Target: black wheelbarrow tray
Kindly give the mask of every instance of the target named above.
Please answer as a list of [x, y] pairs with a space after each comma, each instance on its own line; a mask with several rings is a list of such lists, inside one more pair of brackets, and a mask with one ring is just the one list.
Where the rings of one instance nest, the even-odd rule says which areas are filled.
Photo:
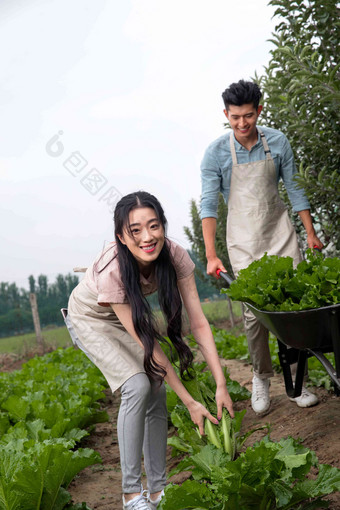
[[[245, 303], [258, 319], [278, 340], [279, 358], [283, 372], [287, 396], [296, 397], [301, 394], [305, 369], [305, 364], [308, 357], [315, 356], [325, 368], [333, 383], [336, 395], [340, 396], [340, 304], [313, 309], [285, 312], [274, 312], [259, 310], [252, 304]], [[220, 276], [224, 278], [229, 288], [233, 280], [227, 273], [218, 271]], [[334, 352], [335, 368], [324, 354]], [[294, 382], [292, 375], [291, 366], [294, 363], [298, 363]]]

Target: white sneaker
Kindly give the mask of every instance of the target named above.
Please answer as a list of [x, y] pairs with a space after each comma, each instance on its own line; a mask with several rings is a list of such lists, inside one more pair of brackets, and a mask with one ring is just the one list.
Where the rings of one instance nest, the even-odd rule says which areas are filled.
[[290, 400], [294, 402], [300, 407], [305, 408], [313, 406], [317, 404], [319, 400], [318, 401], [318, 397], [314, 394], [310, 392], [304, 387], [302, 387], [301, 395], [298, 397], [292, 398], [294, 397], [289, 397]]
[[161, 500], [164, 495], [164, 490], [162, 490], [162, 491], [156, 500], [152, 500], [151, 501], [150, 494], [148, 494], [148, 501], [150, 510], [157, 510], [159, 504]]
[[150, 506], [149, 508], [147, 501], [147, 498], [145, 497], [143, 492], [141, 492], [141, 494], [136, 496], [131, 500], [127, 502], [125, 501], [124, 494], [122, 498], [123, 500], [123, 510], [150, 510]]
[[252, 383], [253, 382], [251, 402], [253, 410], [256, 414], [261, 415], [265, 414], [269, 410], [270, 404], [269, 392], [270, 380], [268, 379], [261, 379], [254, 375]]

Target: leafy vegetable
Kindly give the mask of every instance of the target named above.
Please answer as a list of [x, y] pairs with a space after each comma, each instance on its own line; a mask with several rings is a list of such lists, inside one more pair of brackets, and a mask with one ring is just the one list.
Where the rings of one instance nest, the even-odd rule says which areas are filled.
[[[212, 445], [207, 445], [200, 452], [184, 459], [181, 463], [183, 469], [192, 471], [192, 480], [188, 480], [181, 487], [170, 484], [165, 488], [165, 495], [160, 504], [160, 510], [173, 510], [209, 508], [216, 510], [234, 510], [238, 508], [245, 510], [263, 509], [268, 510], [310, 509], [327, 507], [327, 503], [320, 498], [340, 489], [340, 470], [327, 465], [318, 465], [315, 454], [304, 447], [298, 442], [292, 438], [283, 439], [279, 442], [272, 442], [267, 438], [249, 448], [233, 462], [221, 449], [217, 449]], [[318, 475], [312, 479], [307, 477], [312, 467], [318, 467]]]
[[219, 436], [217, 426], [211, 423], [211, 421], [205, 418], [205, 422], [204, 427], [208, 442], [209, 442], [218, 448], [222, 448], [222, 444]]
[[231, 284], [229, 289], [222, 289], [231, 299], [250, 303], [260, 309], [270, 311], [294, 311], [328, 306], [340, 303], [340, 259], [334, 258], [323, 258], [322, 254], [307, 250], [307, 259], [298, 264], [297, 268], [293, 268], [293, 261], [291, 257], [280, 257], [266, 254], [260, 259], [253, 262], [246, 268], [240, 271], [237, 279]]
[[[233, 421], [225, 408], [223, 412], [221, 420], [219, 424], [215, 425], [206, 417], [204, 427], [208, 443], [212, 444], [218, 448], [224, 448], [224, 451], [233, 459], [236, 452], [236, 441], [234, 435]], [[214, 399], [214, 392], [198, 379], [197, 371], [193, 379], [186, 381], [182, 381], [188, 391], [194, 399], [204, 405], [211, 413], [216, 414], [217, 409]], [[204, 391], [200, 390], [204, 385]]]
[[42, 443], [26, 444], [23, 452], [21, 449], [22, 445], [13, 443], [7, 447], [0, 447], [0, 509], [7, 509], [14, 508], [29, 510], [55, 510], [62, 509], [72, 498], [66, 489], [70, 482], [76, 474], [87, 466], [100, 462], [100, 456], [91, 449], [79, 449], [75, 451], [70, 450], [66, 444], [47, 441]]
[[223, 409], [221, 424], [223, 438], [224, 444], [224, 449], [227, 454], [229, 454], [231, 459], [234, 459], [236, 451], [234, 433], [232, 422], [230, 415]]
[[42, 357], [30, 360], [20, 371], [0, 374], [0, 510], [62, 510], [67, 505], [75, 510], [89, 510], [85, 504], [73, 506], [68, 505], [71, 499], [67, 487], [76, 474], [86, 467], [101, 461], [99, 454], [89, 449], [76, 449], [76, 443], [89, 433], [82, 428], [96, 422], [107, 420], [107, 414], [99, 410], [98, 400], [104, 397], [103, 390], [106, 383], [101, 373], [85, 356], [81, 351], [70, 348], [65, 350], [61, 349]]
[[[234, 458], [239, 447], [240, 448], [247, 437], [257, 429], [251, 431], [245, 435], [241, 436], [240, 432], [242, 421], [245, 411], [235, 412], [235, 418], [232, 420], [227, 410], [223, 408], [222, 418], [219, 424], [215, 425], [206, 418], [204, 426], [205, 430], [205, 434], [202, 438], [197, 428], [193, 427], [189, 412], [179, 400], [177, 404], [173, 409], [171, 413], [171, 421], [176, 428], [178, 435], [169, 437], [167, 443], [173, 447], [172, 453], [174, 457], [176, 454], [185, 452], [190, 454], [194, 454], [198, 452], [207, 444], [211, 444], [228, 454], [230, 458]], [[209, 371], [204, 371], [206, 363], [194, 364], [193, 379], [182, 380], [183, 384], [194, 399], [200, 402], [208, 409], [211, 414], [216, 415], [217, 410], [215, 398], [216, 385], [212, 375]], [[233, 400], [242, 400], [249, 397], [250, 393], [236, 382], [230, 380], [229, 376], [225, 368], [224, 369], [228, 389]], [[177, 467], [173, 472], [177, 472]]]

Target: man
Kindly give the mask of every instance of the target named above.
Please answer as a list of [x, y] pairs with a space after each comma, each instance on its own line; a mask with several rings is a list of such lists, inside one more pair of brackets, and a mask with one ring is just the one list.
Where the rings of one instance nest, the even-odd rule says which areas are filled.
[[[262, 94], [257, 84], [242, 80], [229, 86], [222, 95], [225, 106], [224, 112], [233, 131], [215, 140], [206, 150], [201, 166], [202, 189], [201, 214], [207, 261], [207, 274], [217, 278], [216, 269], [226, 270], [216, 254], [215, 242], [218, 194], [222, 193], [228, 206], [227, 231], [227, 244], [230, 261], [236, 278], [240, 269], [247, 267], [253, 260], [261, 258], [266, 253], [292, 257], [295, 265], [302, 260], [295, 231], [290, 221], [287, 210], [278, 193], [278, 180], [282, 178], [294, 211], [298, 212], [307, 233], [308, 246], [312, 248], [316, 246], [321, 249], [323, 245], [316, 235], [312, 222], [309, 203], [303, 191], [296, 186], [294, 179], [296, 172], [293, 154], [289, 143], [284, 134], [277, 130], [264, 127], [257, 127], [257, 121], [262, 109], [259, 104]], [[252, 408], [258, 414], [265, 414], [270, 408], [269, 387], [273, 373], [268, 342], [268, 331], [246, 307], [245, 314], [245, 327], [253, 370]], [[301, 396], [293, 399], [299, 407], [308, 407], [318, 402], [318, 398], [303, 387]]]

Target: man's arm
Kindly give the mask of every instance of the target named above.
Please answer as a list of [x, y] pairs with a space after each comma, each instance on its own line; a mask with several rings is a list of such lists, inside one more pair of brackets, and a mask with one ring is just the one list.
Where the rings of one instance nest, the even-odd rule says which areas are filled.
[[322, 249], [324, 245], [323, 244], [316, 235], [315, 230], [313, 226], [311, 214], [309, 209], [305, 209], [305, 210], [298, 211], [298, 213], [307, 233], [307, 241], [308, 247], [312, 249], [315, 247], [319, 248], [317, 249]]
[[323, 244], [316, 235], [313, 225], [309, 207], [311, 207], [303, 189], [299, 188], [295, 180], [295, 176], [297, 173], [295, 165], [293, 153], [290, 145], [285, 136], [284, 138], [284, 143], [282, 148], [281, 161], [281, 169], [280, 173], [286, 187], [290, 201], [295, 212], [298, 212], [307, 234], [307, 239], [308, 247], [312, 248], [316, 247], [322, 250]]
[[201, 204], [201, 211], [202, 227], [207, 259], [207, 274], [216, 278], [219, 278], [216, 273], [217, 268], [225, 271], [223, 264], [217, 256], [215, 248], [216, 224], [218, 201], [219, 194], [221, 190], [222, 174], [220, 166], [216, 156], [216, 147], [209, 146], [204, 155], [201, 165], [201, 183], [202, 187]]
[[212, 217], [206, 217], [208, 218], [203, 218], [202, 223], [203, 236], [205, 245], [207, 262], [207, 275], [213, 276], [217, 279], [220, 278], [216, 273], [216, 269], [220, 269], [225, 272], [227, 272], [221, 260], [217, 256], [215, 247], [216, 227], [216, 218]]

